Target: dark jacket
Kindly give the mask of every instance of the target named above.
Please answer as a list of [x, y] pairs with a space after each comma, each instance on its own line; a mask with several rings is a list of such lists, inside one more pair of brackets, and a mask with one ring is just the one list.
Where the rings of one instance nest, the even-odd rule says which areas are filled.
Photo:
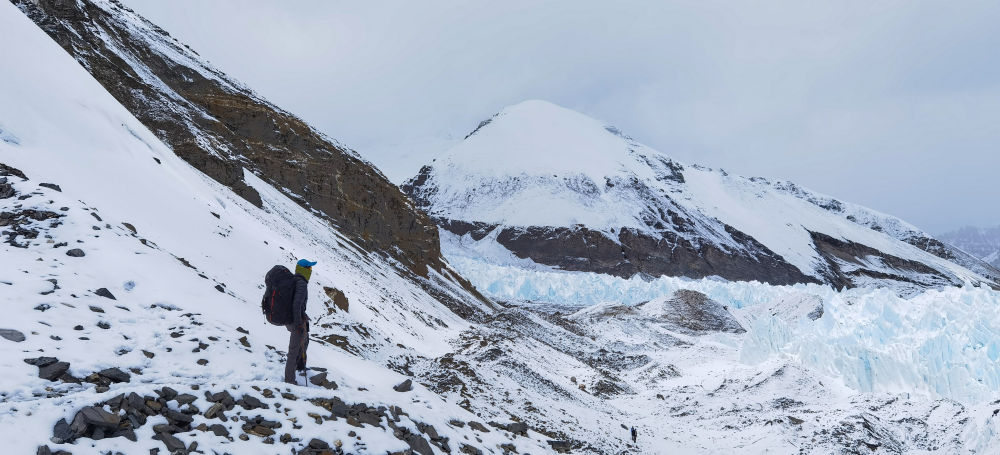
[[296, 274], [295, 276], [296, 280], [295, 291], [292, 302], [292, 310], [294, 318], [294, 324], [297, 326], [302, 325], [304, 319], [306, 319], [306, 310], [308, 293], [307, 288], [308, 281], [300, 275]]

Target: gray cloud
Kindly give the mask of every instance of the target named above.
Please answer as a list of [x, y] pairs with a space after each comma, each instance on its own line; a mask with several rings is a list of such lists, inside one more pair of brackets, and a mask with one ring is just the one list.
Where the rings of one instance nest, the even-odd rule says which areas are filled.
[[792, 180], [818, 191], [902, 217], [933, 233], [966, 224], [1000, 225], [1000, 194], [996, 183], [1000, 168], [1000, 59], [994, 58], [1000, 46], [1000, 4], [993, 2], [930, 3], [914, 2], [811, 2], [623, 1], [387, 2], [223, 0], [125, 0], [132, 7], [271, 100], [355, 148], [398, 182], [413, 174], [419, 166], [501, 107], [530, 98], [546, 99], [609, 122], [639, 140], [682, 161], [724, 168], [732, 172]]

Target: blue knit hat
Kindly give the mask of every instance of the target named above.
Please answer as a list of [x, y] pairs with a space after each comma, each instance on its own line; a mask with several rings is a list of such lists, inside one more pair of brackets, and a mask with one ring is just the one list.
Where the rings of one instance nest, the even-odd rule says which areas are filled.
[[298, 267], [299, 266], [310, 268], [318, 263], [316, 262], [312, 262], [305, 259], [300, 259], [297, 263]]

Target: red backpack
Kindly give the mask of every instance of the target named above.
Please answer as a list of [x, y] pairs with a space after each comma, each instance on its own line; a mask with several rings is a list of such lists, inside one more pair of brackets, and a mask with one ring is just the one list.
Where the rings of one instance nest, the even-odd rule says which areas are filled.
[[265, 275], [265, 293], [262, 300], [262, 311], [270, 323], [274, 325], [286, 325], [294, 322], [292, 303], [295, 290], [297, 277], [284, 266], [276, 265]]

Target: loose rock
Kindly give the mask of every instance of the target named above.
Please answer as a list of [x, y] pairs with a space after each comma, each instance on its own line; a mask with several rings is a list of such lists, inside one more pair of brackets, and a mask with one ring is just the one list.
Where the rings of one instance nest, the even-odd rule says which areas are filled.
[[53, 382], [57, 380], [67, 372], [70, 366], [69, 362], [55, 362], [39, 368], [39, 377]]
[[115, 296], [106, 288], [101, 288], [95, 291], [96, 295], [100, 296], [114, 300], [116, 300]]
[[406, 392], [412, 390], [412, 380], [408, 379], [393, 387], [394, 390], [398, 392]]
[[107, 379], [114, 383], [121, 383], [130, 382], [131, 376], [118, 368], [109, 368], [98, 372], [98, 375]]
[[8, 340], [15, 342], [23, 342], [25, 339], [25, 335], [21, 332], [16, 330], [10, 329], [0, 329], [0, 336]]

